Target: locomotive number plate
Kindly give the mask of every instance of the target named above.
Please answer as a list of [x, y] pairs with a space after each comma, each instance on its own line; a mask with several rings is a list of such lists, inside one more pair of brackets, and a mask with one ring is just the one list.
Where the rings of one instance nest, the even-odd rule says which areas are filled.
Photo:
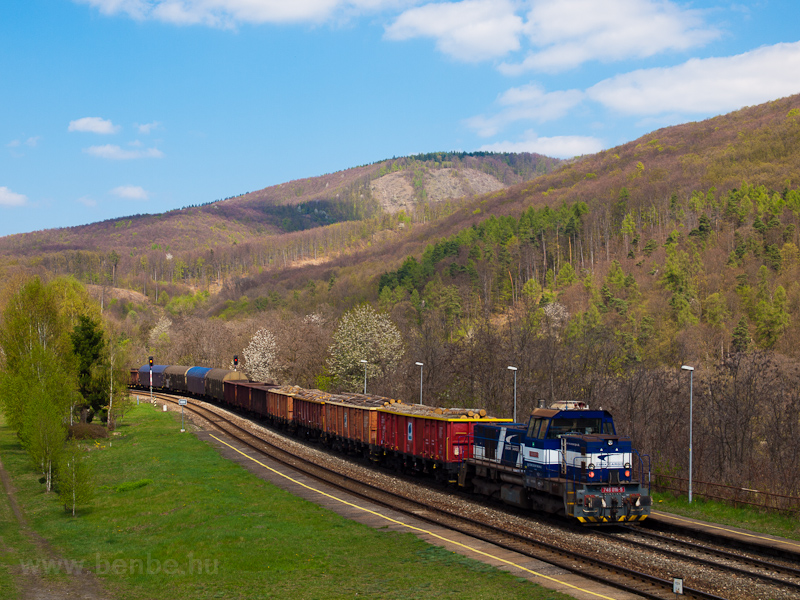
[[601, 493], [608, 493], [612, 494], [617, 493], [624, 493], [626, 488], [622, 487], [604, 487], [602, 488], [601, 489]]

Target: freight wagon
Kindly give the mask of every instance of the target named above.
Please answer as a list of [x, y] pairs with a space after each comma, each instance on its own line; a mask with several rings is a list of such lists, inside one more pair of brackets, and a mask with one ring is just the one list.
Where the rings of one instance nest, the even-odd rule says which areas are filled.
[[[306, 438], [313, 439], [342, 452], [367, 457], [374, 462], [399, 471], [430, 474], [438, 479], [519, 507], [555, 513], [586, 523], [608, 523], [643, 520], [650, 513], [649, 464], [633, 450], [630, 439], [617, 435], [611, 415], [605, 411], [591, 411], [580, 403], [568, 403], [549, 409], [535, 409], [527, 425], [489, 416], [482, 410], [432, 408], [364, 394], [331, 394], [317, 390], [247, 381], [242, 373], [222, 369], [153, 365], [153, 387], [181, 393], [183, 387], [191, 394], [224, 404]], [[131, 372], [131, 385], [147, 389], [151, 368], [147, 365]]]
[[437, 479], [455, 483], [461, 463], [472, 454], [471, 445], [476, 425], [492, 423], [497, 424], [511, 422], [508, 420], [480, 415], [481, 411], [450, 409], [435, 409], [427, 406], [397, 403], [378, 409], [378, 445], [385, 457], [383, 461], [393, 467], [433, 474]]

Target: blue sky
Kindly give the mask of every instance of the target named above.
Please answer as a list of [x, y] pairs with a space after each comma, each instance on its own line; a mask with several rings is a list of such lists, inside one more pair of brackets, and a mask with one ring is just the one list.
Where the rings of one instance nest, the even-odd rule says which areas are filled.
[[77, 225], [139, 213], [153, 213], [216, 200], [291, 180], [324, 174], [396, 156], [446, 150], [531, 151], [561, 157], [591, 153], [629, 141], [660, 127], [697, 120], [800, 92], [800, 6], [794, 1], [725, 2], [640, 0], [467, 0], [441, 3], [424, 0], [2, 0], [0, 14], [0, 235]]

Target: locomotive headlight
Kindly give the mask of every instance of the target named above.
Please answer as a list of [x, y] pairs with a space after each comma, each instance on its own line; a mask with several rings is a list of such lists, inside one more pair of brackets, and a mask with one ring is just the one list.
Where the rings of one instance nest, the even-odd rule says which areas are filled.
[[589, 471], [593, 471], [595, 468], [594, 464], [592, 463], [590, 463], [587, 468]]
[[614, 440], [610, 439], [608, 439], [606, 443], [607, 443], [608, 446], [612, 446], [614, 444]]
[[627, 470], [629, 470], [631, 467], [631, 463], [627, 462], [624, 464], [624, 468]]

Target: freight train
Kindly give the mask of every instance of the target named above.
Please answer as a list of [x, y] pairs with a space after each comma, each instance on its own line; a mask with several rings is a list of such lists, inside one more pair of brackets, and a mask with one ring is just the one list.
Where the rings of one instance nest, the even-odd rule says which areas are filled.
[[258, 418], [302, 437], [315, 440], [342, 453], [359, 455], [395, 470], [432, 475], [437, 479], [514, 506], [561, 515], [587, 525], [642, 521], [650, 514], [650, 461], [632, 448], [631, 439], [617, 435], [612, 416], [605, 410], [590, 410], [581, 402], [568, 402], [546, 409], [534, 409], [527, 424], [489, 416], [482, 410], [435, 408], [372, 395], [343, 393], [333, 394], [291, 386], [279, 386], [271, 382], [250, 382], [242, 372], [198, 367], [147, 364], [131, 371], [131, 387], [164, 391], [207, 399]]

